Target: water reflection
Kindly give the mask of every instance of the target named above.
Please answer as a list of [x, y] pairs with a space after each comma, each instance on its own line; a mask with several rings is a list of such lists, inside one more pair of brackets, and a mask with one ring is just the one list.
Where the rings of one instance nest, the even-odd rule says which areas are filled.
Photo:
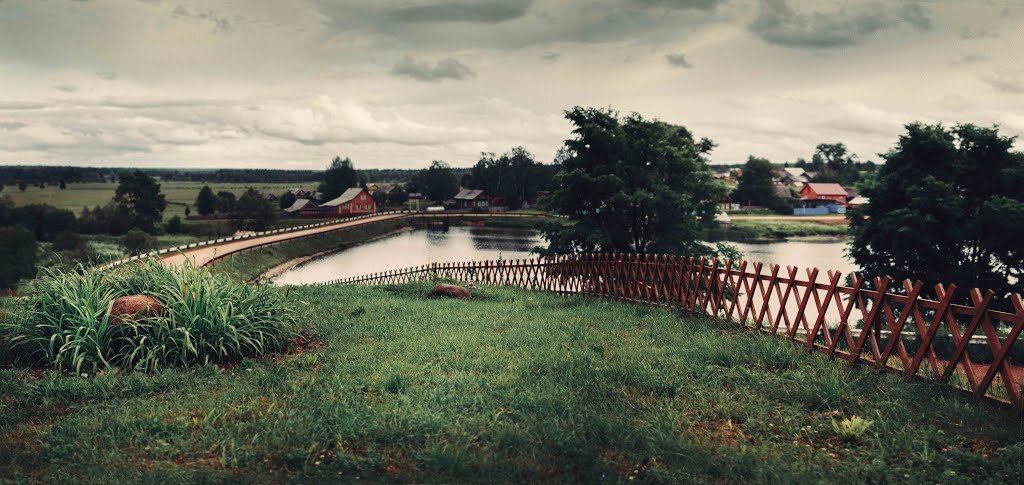
[[438, 262], [481, 260], [504, 260], [534, 257], [530, 252], [533, 247], [545, 245], [545, 241], [534, 230], [485, 227], [454, 226], [447, 229], [432, 229], [410, 231], [358, 246], [302, 264], [274, 279], [274, 284], [285, 285], [311, 283]]
[[[426, 229], [402, 233], [310, 261], [283, 274], [274, 280], [274, 284], [285, 285], [311, 283], [438, 262], [481, 260], [518, 259], [534, 257], [529, 250], [546, 243], [536, 231], [528, 229], [453, 226], [448, 229]], [[782, 266], [793, 265], [801, 268], [801, 276], [804, 268], [817, 267], [823, 272], [831, 269], [847, 273], [857, 270], [856, 266], [844, 256], [848, 239], [838, 238], [813, 237], [761, 243], [731, 243], [738, 247], [748, 261], [778, 264]]]

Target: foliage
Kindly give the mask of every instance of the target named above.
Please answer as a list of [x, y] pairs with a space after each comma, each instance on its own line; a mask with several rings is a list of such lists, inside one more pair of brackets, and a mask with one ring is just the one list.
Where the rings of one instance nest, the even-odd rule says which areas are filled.
[[[467, 301], [425, 299], [428, 285], [371, 287], [354, 286], [282, 289], [317, 338], [300, 353], [241, 361], [239, 365], [150, 373], [104, 372], [84, 378], [51, 371], [42, 373], [0, 368], [0, 395], [4, 395], [0, 439], [0, 481], [19, 476], [111, 483], [281, 482], [524, 483], [929, 483], [958, 480], [967, 483], [1018, 483], [1024, 471], [1024, 424], [1018, 419], [934, 382], [913, 381], [809, 353], [781, 338], [740, 331], [719, 321], [623, 303], [483, 286]], [[860, 444], [837, 439], [831, 420], [853, 415], [869, 417], [875, 422]]]
[[11, 225], [19, 225], [29, 229], [37, 240], [44, 241], [51, 241], [59, 232], [77, 229], [78, 223], [74, 214], [70, 211], [45, 204], [34, 203], [23, 206], [15, 206], [12, 200], [8, 197], [1, 197], [0, 202], [0, 226]]
[[538, 191], [553, 189], [553, 177], [557, 169], [557, 165], [547, 165], [537, 162], [532, 155], [522, 147], [516, 147], [496, 159], [494, 153], [484, 153], [461, 183], [464, 187], [483, 190], [489, 196], [501, 198], [512, 209], [519, 209], [524, 202], [534, 199]]
[[884, 157], [886, 161], [871, 182], [863, 186], [861, 193], [870, 199], [870, 203], [849, 213], [854, 239], [849, 252], [869, 276], [887, 274], [899, 280], [906, 278], [925, 281], [927, 287], [934, 283], [954, 283], [962, 289], [975, 288], [990, 289], [1001, 295], [1024, 291], [1024, 184], [1024, 153], [1011, 151], [1015, 138], [1001, 136], [996, 128], [983, 128], [968, 124], [947, 129], [941, 125], [907, 124], [907, 131]]
[[150, 176], [140, 170], [135, 170], [134, 172], [121, 174], [119, 178], [119, 184], [115, 192], [114, 201], [133, 215], [135, 226], [149, 233], [155, 232], [156, 224], [162, 220], [162, 215], [167, 205], [166, 198], [160, 191], [160, 185]]
[[290, 207], [296, 202], [297, 198], [291, 191], [285, 191], [279, 198], [279, 206], [282, 210]]
[[774, 166], [767, 159], [750, 156], [743, 168], [742, 174], [739, 178], [737, 187], [732, 196], [733, 201], [745, 205], [756, 205], [769, 208], [780, 213], [786, 213], [791, 212], [791, 206], [776, 193], [776, 175]]
[[574, 126], [574, 137], [564, 143], [573, 155], [564, 160], [555, 181], [558, 187], [551, 195], [551, 207], [570, 218], [571, 225], [548, 225], [543, 232], [549, 243], [548, 253], [597, 252], [622, 252], [631, 253], [660, 252], [694, 255], [710, 253], [710, 249], [697, 240], [702, 226], [710, 226], [718, 209], [718, 200], [725, 194], [726, 188], [713, 180], [705, 156], [714, 145], [707, 139], [695, 140], [691, 133], [683, 127], [644, 118], [634, 113], [622, 119], [612, 110], [577, 107], [566, 112], [566, 117]]
[[355, 169], [351, 160], [347, 156], [344, 160], [336, 156], [324, 174], [324, 180], [317, 190], [323, 193], [325, 202], [339, 197], [346, 189], [355, 187], [359, 185], [360, 179]]
[[875, 422], [856, 416], [849, 418], [844, 418], [840, 421], [832, 420], [832, 427], [835, 433], [839, 435], [842, 439], [849, 441], [864, 441], [866, 433]]
[[185, 227], [183, 222], [180, 216], [176, 215], [169, 219], [165, 224], [165, 231], [169, 234], [181, 234], [185, 232]]
[[[193, 267], [169, 268], [156, 260], [114, 272], [97, 270], [49, 271], [33, 283], [32, 294], [12, 309], [8, 319], [0, 323], [0, 334], [18, 360], [33, 366], [92, 373], [114, 367], [144, 371], [154, 371], [164, 367], [183, 367], [236, 361], [244, 357], [254, 357], [279, 348], [294, 325], [294, 314], [278, 291], [265, 287], [254, 287], [211, 274], [207, 269]], [[161, 302], [164, 310], [160, 316], [113, 324], [109, 314], [114, 299], [129, 295], [149, 295]]]
[[813, 178], [813, 182], [832, 182], [847, 185], [853, 184], [859, 180], [861, 171], [873, 172], [876, 168], [874, 162], [860, 162], [855, 154], [849, 153], [847, 147], [842, 143], [822, 144], [817, 145], [810, 164], [803, 159], [799, 159], [794, 166], [816, 173]]
[[409, 192], [421, 192], [428, 201], [443, 202], [458, 194], [459, 189], [459, 179], [455, 172], [447, 163], [435, 159], [429, 167], [418, 172], [408, 186]]
[[122, 236], [121, 244], [130, 255], [139, 255], [158, 248], [158, 244], [156, 238], [149, 234], [139, 229], [132, 229]]
[[250, 187], [238, 200], [235, 209], [233, 217], [237, 228], [246, 230], [261, 231], [265, 230], [271, 226], [277, 219], [277, 211], [272, 202], [267, 200], [260, 192]]
[[34, 276], [36, 272], [36, 265], [39, 255], [38, 244], [30, 231], [20, 226], [0, 227], [0, 289], [13, 287], [22, 279]]
[[237, 209], [238, 199], [234, 193], [229, 191], [219, 191], [216, 195], [216, 199], [217, 203], [216, 208], [216, 212], [226, 215], [233, 214]]
[[92, 209], [84, 207], [79, 217], [79, 231], [84, 234], [108, 234], [114, 236], [121, 236], [134, 226], [134, 217], [128, 209], [111, 201], [103, 206], [97, 205]]
[[194, 204], [199, 214], [205, 216], [213, 214], [217, 209], [218, 203], [218, 199], [211, 188], [207, 185], [204, 185], [200, 190], [197, 196]]

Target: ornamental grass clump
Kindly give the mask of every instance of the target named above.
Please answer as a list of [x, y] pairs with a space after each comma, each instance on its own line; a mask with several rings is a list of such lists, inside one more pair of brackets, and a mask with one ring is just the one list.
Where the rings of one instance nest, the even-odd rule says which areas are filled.
[[[166, 367], [183, 367], [230, 362], [279, 350], [295, 329], [295, 312], [278, 289], [262, 286], [251, 286], [188, 264], [179, 268], [164, 267], [158, 260], [111, 270], [47, 271], [33, 283], [29, 296], [19, 300], [8, 300], [0, 315], [0, 349], [18, 363], [84, 373], [115, 367], [143, 371], [152, 371]], [[123, 319], [111, 318], [111, 308], [115, 299], [131, 295], [147, 295], [159, 301], [163, 308], [158, 315]]]

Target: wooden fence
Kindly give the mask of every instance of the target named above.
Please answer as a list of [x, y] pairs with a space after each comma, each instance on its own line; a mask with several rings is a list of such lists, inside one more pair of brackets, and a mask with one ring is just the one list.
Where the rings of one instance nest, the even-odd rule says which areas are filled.
[[1018, 293], [1003, 303], [1008, 311], [994, 310], [993, 292], [938, 284], [928, 294], [921, 282], [894, 282], [889, 276], [867, 279], [860, 275], [807, 269], [802, 273], [795, 267], [665, 255], [587, 254], [523, 260], [440, 263], [331, 281], [322, 284], [391, 284], [422, 280], [445, 279], [491, 285], [503, 285], [568, 294], [582, 294], [674, 308], [726, 319], [758, 331], [777, 334], [810, 350], [848, 361], [851, 365], [864, 364], [914, 377], [935, 379], [1011, 407], [1017, 414], [1024, 412], [1021, 385], [1024, 374], [1024, 344], [1017, 344], [1024, 322], [1024, 302]]

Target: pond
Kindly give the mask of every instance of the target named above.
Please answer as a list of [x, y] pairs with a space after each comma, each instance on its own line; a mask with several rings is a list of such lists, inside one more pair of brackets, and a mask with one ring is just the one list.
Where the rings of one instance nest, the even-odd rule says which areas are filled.
[[[439, 262], [534, 258], [530, 251], [533, 247], [545, 245], [544, 241], [535, 230], [486, 227], [451, 226], [448, 230], [426, 229], [405, 232], [315, 259], [289, 270], [273, 280], [276, 285], [291, 285], [321, 282], [348, 277]], [[803, 268], [817, 267], [823, 272], [831, 268], [847, 273], [856, 269], [855, 265], [844, 257], [847, 242], [845, 238], [822, 237], [811, 237], [764, 243], [734, 242], [748, 261], [800, 266], [803, 277]]]

